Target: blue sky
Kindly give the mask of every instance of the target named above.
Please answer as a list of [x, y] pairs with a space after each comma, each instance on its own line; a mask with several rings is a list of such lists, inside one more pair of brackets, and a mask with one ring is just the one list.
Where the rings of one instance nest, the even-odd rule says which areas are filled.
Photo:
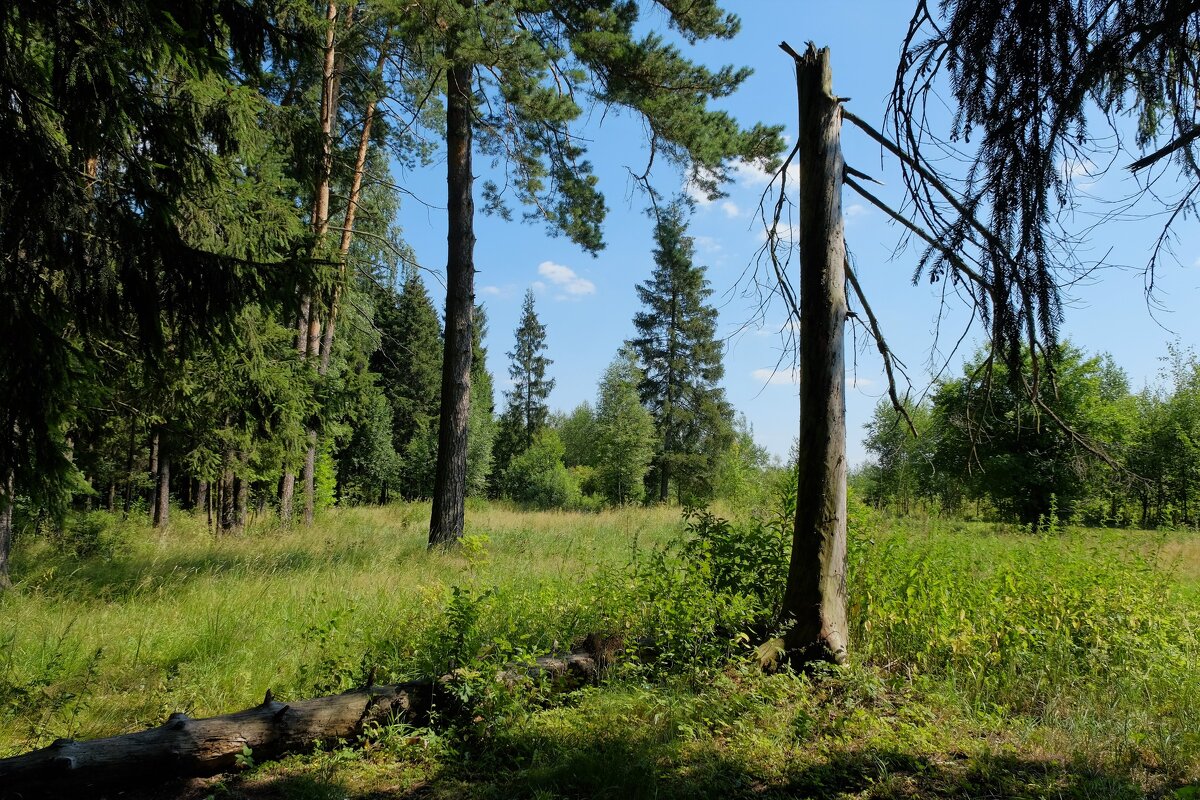
[[[508, 359], [525, 289], [534, 288], [539, 317], [546, 326], [551, 375], [556, 381], [550, 407], [564, 411], [595, 397], [597, 379], [633, 330], [631, 319], [639, 307], [634, 287], [652, 272], [652, 223], [643, 211], [648, 203], [628, 175], [644, 169], [647, 156], [643, 127], [629, 116], [596, 112], [582, 129], [610, 210], [605, 230], [606, 248], [595, 259], [565, 239], [550, 237], [542, 227], [477, 216], [476, 293], [489, 312], [489, 367], [496, 378], [498, 408], [508, 385]], [[800, 51], [807, 40], [831, 49], [834, 89], [855, 113], [881, 128], [901, 42], [913, 5], [909, 0], [838, 3], [814, 0], [740, 0], [725, 5], [742, 18], [742, 32], [732, 41], [706, 43], [687, 52], [702, 63], [749, 65], [755, 72], [739, 92], [719, 104], [746, 125], [758, 121], [795, 128], [795, 97], [792, 61], [777, 45], [784, 39]], [[799, 408], [790, 358], [785, 346], [787, 320], [781, 306], [758, 315], [758, 299], [748, 279], [764, 237], [758, 206], [768, 176], [746, 167], [724, 200], [700, 203], [689, 227], [696, 244], [696, 262], [707, 265], [726, 349], [724, 384], [730, 401], [752, 424], [756, 439], [772, 453], [784, 458], [797, 432]], [[1071, 287], [1064, 333], [1089, 352], [1109, 352], [1129, 374], [1134, 389], [1154, 381], [1168, 341], [1178, 337], [1186, 346], [1200, 339], [1200, 317], [1193, 310], [1200, 286], [1200, 243], [1194, 218], [1176, 223], [1175, 260], [1166, 261], [1156, 277], [1158, 309], [1147, 305], [1142, 268], [1149, 256], [1162, 219], [1109, 223], [1088, 234], [1079, 258], [1129, 267], [1100, 269], [1090, 281]], [[969, 321], [960, 297], [942, 294], [945, 284], [911, 284], [916, 250], [896, 252], [900, 231], [848, 189], [844, 196], [847, 241], [858, 265], [859, 277], [894, 351], [907, 365], [916, 393], [921, 391], [961, 337]], [[434, 303], [442, 303], [445, 256], [444, 163], [396, 174], [425, 204], [408, 200], [397, 221], [422, 264]], [[863, 462], [862, 430], [886, 387], [872, 342], [848, 329], [847, 422], [851, 464]], [[842, 138], [847, 162], [886, 184], [878, 192], [898, 204], [898, 170], [867, 138], [848, 126]], [[1121, 167], [1132, 158], [1117, 155], [1114, 167], [1101, 177], [1093, 164], [1066, 165], [1081, 196], [1116, 200], [1136, 187]], [[654, 184], [667, 195], [684, 189], [682, 177], [660, 159], [654, 172]], [[968, 332], [961, 355], [950, 359], [954, 371], [983, 336], [978, 325]], [[1098, 204], [1084, 203], [1067, 221], [1082, 229]], [[490, 162], [476, 154], [477, 187], [491, 172]], [[666, 28], [660, 13], [650, 12], [643, 21], [647, 28]]]

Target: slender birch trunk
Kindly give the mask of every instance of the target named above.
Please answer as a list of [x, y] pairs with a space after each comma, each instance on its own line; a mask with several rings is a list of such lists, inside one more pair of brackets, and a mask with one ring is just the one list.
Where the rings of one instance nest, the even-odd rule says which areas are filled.
[[783, 605], [784, 620], [793, 623], [784, 639], [789, 658], [794, 664], [823, 660], [841, 664], [847, 662], [846, 559], [846, 474], [843, 330], [846, 317], [845, 254], [841, 194], [844, 167], [840, 145], [841, 106], [832, 91], [828, 48], [818, 51], [812, 44], [796, 62], [799, 105], [798, 160], [799, 168], [800, 344], [800, 423], [796, 517], [791, 561]]

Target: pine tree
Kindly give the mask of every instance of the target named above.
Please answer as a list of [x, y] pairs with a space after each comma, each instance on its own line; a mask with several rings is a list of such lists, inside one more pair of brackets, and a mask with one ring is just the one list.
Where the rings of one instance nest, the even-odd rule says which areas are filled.
[[644, 478], [655, 451], [656, 437], [653, 417], [640, 401], [637, 387], [645, 378], [636, 361], [636, 354], [624, 347], [605, 372], [599, 387], [599, 396], [595, 418], [597, 479], [605, 496], [610, 502], [618, 505], [641, 500], [645, 494]]
[[718, 384], [724, 373], [721, 344], [716, 340], [717, 311], [705, 302], [711, 294], [704, 267], [693, 265], [693, 240], [686, 235], [683, 205], [677, 201], [661, 213], [655, 227], [655, 267], [651, 279], [637, 286], [637, 293], [646, 310], [635, 313], [634, 322], [638, 335], [627, 343], [636, 351], [646, 371], [640, 386], [641, 399], [654, 416], [659, 442], [654, 467], [657, 499], [667, 501], [672, 481], [681, 500], [708, 493], [708, 475], [714, 457], [730, 434], [731, 410]]
[[[404, 36], [416, 52], [429, 53], [428, 69], [445, 74], [448, 232], [446, 324], [437, 471], [429, 537], [431, 545], [457, 540], [463, 529], [472, 355], [471, 336], [474, 301], [474, 204], [472, 158], [475, 139], [485, 152], [508, 159], [510, 192], [538, 218], [593, 253], [603, 246], [599, 228], [606, 209], [579, 138], [570, 131], [588, 103], [625, 107], [642, 117], [653, 131], [652, 146], [674, 162], [689, 168], [692, 179], [712, 194], [728, 176], [729, 158], [769, 161], [782, 149], [777, 130], [760, 126], [743, 131], [728, 114], [707, 110], [708, 100], [728, 94], [748, 76], [749, 70], [726, 67], [714, 72], [691, 63], [659, 35], [635, 36], [640, 6], [635, 2], [544, 3], [539, 0], [432, 0], [417, 5], [403, 20]], [[683, 3], [661, 0], [656, 5], [688, 42], [734, 36], [739, 22], [711, 0]], [[482, 192], [490, 210], [509, 215], [503, 191], [488, 183]]]

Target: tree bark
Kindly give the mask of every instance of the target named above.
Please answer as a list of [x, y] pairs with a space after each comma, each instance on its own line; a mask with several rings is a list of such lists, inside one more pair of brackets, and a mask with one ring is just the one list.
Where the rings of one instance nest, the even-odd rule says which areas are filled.
[[231, 533], [236, 527], [234, 452], [228, 449], [225, 454], [225, 468], [221, 478], [219, 512], [219, 525], [222, 533]]
[[315, 519], [315, 482], [316, 448], [317, 432], [311, 428], [308, 433], [308, 444], [303, 471], [304, 481], [304, 500], [303, 521], [306, 526], [311, 526]]
[[[339, 83], [337, 36], [339, 9], [337, 2], [329, 2], [327, 6], [327, 27], [323, 50], [322, 85], [319, 113], [322, 131], [320, 152], [317, 165], [314, 201], [311, 219], [317, 256], [321, 254], [329, 224], [333, 155], [334, 126], [337, 118]], [[301, 477], [304, 497], [304, 525], [311, 525], [314, 520], [315, 498], [315, 467], [317, 432], [314, 425], [309, 427], [306, 455]], [[319, 374], [324, 375], [321, 365], [329, 360], [322, 353], [322, 333], [321, 310], [314, 301], [310, 306], [307, 332], [301, 331], [300, 336], [307, 339], [304, 356], [317, 362]], [[329, 332], [329, 344], [332, 344], [332, 331]]]
[[783, 605], [783, 619], [792, 623], [784, 639], [788, 657], [794, 664], [823, 660], [841, 664], [847, 662], [847, 623], [845, 573], [846, 545], [846, 476], [843, 332], [846, 317], [845, 248], [841, 204], [841, 189], [844, 167], [840, 146], [841, 105], [832, 92], [828, 48], [817, 51], [812, 44], [796, 63], [799, 106], [799, 147], [800, 375], [800, 423], [796, 517], [790, 567]]
[[236, 527], [240, 530], [244, 530], [247, 522], [248, 512], [249, 490], [249, 481], [243, 478], [237, 477], [235, 481], [235, 517]]
[[198, 510], [207, 513], [208, 508], [209, 482], [201, 479], [198, 484], [195, 505]]
[[[357, 150], [349, 195], [339, 243], [339, 280], [334, 288], [330, 305], [329, 318], [322, 338], [319, 374], [327, 374], [331, 357], [333, 340], [338, 313], [341, 288], [347, 278], [347, 261], [353, 233], [357, 210], [361, 200], [362, 186], [374, 117], [378, 100], [373, 98], [367, 104], [364, 111], [364, 118]], [[384, 35], [373, 74], [380, 75], [385, 67], [391, 35], [389, 29]]]
[[131, 414], [129, 418], [130, 431], [127, 450], [127, 463], [125, 489], [123, 499], [123, 512], [126, 517], [131, 513], [134, 482], [135, 484], [134, 467], [136, 440], [136, 429], [134, 416]]
[[12, 586], [9, 568], [9, 564], [13, 534], [13, 528], [15, 497], [15, 483], [13, 471], [10, 469], [0, 487], [0, 590], [8, 589]]
[[463, 534], [467, 464], [467, 441], [471, 378], [474, 295], [473, 234], [472, 119], [472, 65], [455, 65], [448, 72], [447, 108], [448, 261], [446, 315], [438, 445], [429, 538], [430, 546], [447, 544], [458, 540]]
[[165, 529], [169, 524], [170, 471], [171, 460], [168, 453], [160, 453], [158, 460], [158, 471], [156, 484], [154, 518], [154, 528]]

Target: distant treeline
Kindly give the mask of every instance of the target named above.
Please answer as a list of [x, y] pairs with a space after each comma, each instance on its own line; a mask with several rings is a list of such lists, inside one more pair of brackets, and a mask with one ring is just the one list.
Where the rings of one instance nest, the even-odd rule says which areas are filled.
[[905, 403], [903, 415], [882, 401], [867, 428], [866, 449], [875, 458], [853, 476], [860, 494], [871, 503], [907, 514], [915, 510], [946, 512], [1033, 525], [1070, 520], [1090, 525], [1135, 526], [1195, 526], [1200, 508], [1200, 362], [1193, 350], [1170, 344], [1158, 382], [1137, 392], [1131, 391], [1126, 373], [1107, 355], [1091, 356], [1068, 342], [1052, 356], [1053, 373], [1042, 375], [1034, 396], [1029, 385], [1013, 381], [1003, 365], [980, 354], [964, 366], [962, 376], [936, 383], [926, 400]]

